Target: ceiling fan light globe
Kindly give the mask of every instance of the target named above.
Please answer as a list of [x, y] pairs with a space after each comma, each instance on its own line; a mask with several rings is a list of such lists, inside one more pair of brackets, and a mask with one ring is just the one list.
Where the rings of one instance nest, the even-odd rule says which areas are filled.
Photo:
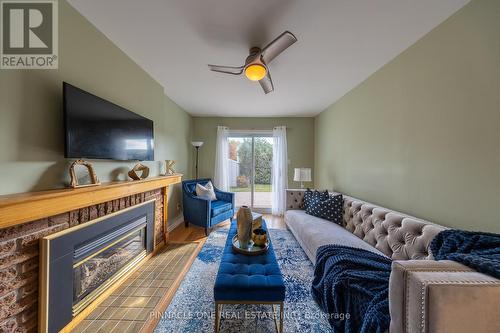
[[267, 73], [267, 71], [266, 67], [260, 64], [251, 64], [245, 68], [245, 75], [249, 80], [254, 81], [259, 81], [265, 77]]

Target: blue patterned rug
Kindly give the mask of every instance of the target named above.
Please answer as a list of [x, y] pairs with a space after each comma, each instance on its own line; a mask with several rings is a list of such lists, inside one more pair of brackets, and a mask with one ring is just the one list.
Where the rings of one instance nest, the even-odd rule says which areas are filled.
[[[212, 232], [188, 272], [167, 309], [155, 329], [155, 333], [178, 332], [214, 332], [214, 310], [213, 287], [227, 235], [228, 229], [219, 229]], [[275, 252], [286, 286], [286, 292], [284, 326], [284, 332], [332, 332], [327, 319], [313, 300], [310, 291], [313, 275], [313, 266], [291, 233], [287, 230], [270, 229], [270, 236], [272, 240]], [[276, 332], [271, 305], [224, 305], [220, 333], [236, 332], [241, 333], [245, 332], [272, 333]]]

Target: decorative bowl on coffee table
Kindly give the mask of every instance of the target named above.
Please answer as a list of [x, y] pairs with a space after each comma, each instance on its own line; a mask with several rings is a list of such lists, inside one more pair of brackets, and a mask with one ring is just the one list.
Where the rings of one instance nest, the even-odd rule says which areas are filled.
[[259, 246], [255, 244], [253, 240], [250, 240], [248, 247], [244, 248], [240, 247], [240, 246], [237, 235], [234, 235], [233, 239], [232, 240], [232, 247], [235, 252], [242, 254], [251, 256], [255, 255], [259, 255], [264, 253], [268, 250], [269, 246], [269, 239], [267, 239], [266, 244], [265, 242], [264, 246]]

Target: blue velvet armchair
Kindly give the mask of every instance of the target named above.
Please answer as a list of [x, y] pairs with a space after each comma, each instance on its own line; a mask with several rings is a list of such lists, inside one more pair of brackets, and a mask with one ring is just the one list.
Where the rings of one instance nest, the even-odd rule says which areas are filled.
[[205, 228], [205, 234], [208, 235], [210, 229], [219, 223], [232, 218], [234, 214], [234, 206], [235, 204], [234, 193], [225, 192], [215, 188], [215, 192], [217, 200], [210, 200], [196, 196], [196, 184], [206, 185], [210, 179], [206, 179], [188, 180], [182, 181], [183, 203], [183, 213], [186, 226], [190, 223]]

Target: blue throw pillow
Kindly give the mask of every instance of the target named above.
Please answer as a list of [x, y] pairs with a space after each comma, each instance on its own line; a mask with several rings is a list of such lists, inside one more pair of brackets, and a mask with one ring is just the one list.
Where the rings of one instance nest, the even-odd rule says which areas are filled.
[[343, 225], [343, 207], [342, 209], [343, 198], [341, 194], [338, 194], [330, 196], [329, 194], [327, 198], [323, 196], [316, 196], [311, 199], [308, 207], [305, 212], [310, 215], [318, 217], [331, 221], [340, 225]]
[[342, 194], [335, 194], [337, 195], [332, 195], [326, 200], [321, 202], [321, 210], [322, 218], [326, 219], [342, 226], [343, 224], [343, 199]]
[[310, 215], [318, 217], [321, 217], [320, 208], [320, 204], [321, 200], [317, 197], [312, 196], [307, 203], [305, 208], [305, 212]]
[[320, 192], [316, 190], [312, 191], [308, 187], [304, 194], [303, 203], [302, 207], [307, 213], [308, 208], [316, 199], [325, 200], [329, 197], [328, 191], [326, 189], [324, 192]]
[[317, 203], [328, 199], [329, 198], [329, 194], [327, 190], [323, 191], [325, 192], [320, 192], [317, 190], [312, 191], [308, 188], [304, 196], [304, 208], [308, 214], [313, 215], [316, 208]]
[[307, 208], [311, 202], [312, 197], [314, 192], [307, 188], [307, 189], [304, 193], [304, 195], [301, 209], [307, 210]]

